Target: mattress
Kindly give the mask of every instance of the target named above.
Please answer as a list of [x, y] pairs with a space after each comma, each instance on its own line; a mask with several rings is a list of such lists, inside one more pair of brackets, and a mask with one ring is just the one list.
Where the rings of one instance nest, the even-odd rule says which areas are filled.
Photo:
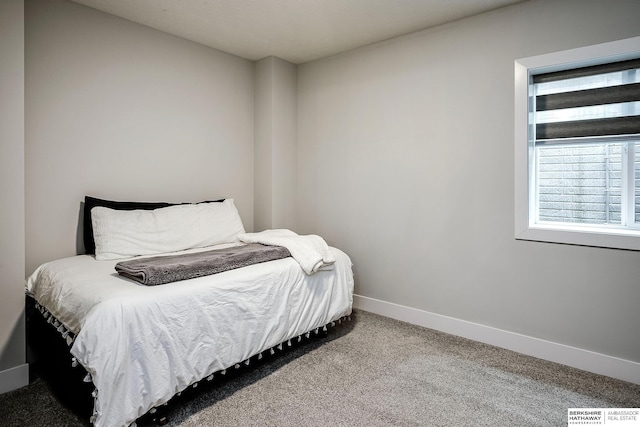
[[[87, 371], [96, 388], [93, 421], [96, 426], [128, 426], [152, 408], [166, 403], [177, 393], [215, 372], [221, 371], [290, 339], [351, 314], [353, 298], [353, 277], [350, 258], [342, 250], [331, 247], [336, 262], [333, 269], [306, 275], [295, 260], [288, 258], [253, 265], [209, 276], [149, 287], [119, 276], [114, 269], [116, 261], [96, 261], [93, 256], [83, 255], [66, 258], [43, 264], [27, 279], [26, 292], [62, 324], [59, 330], [70, 334], [70, 353]], [[219, 245], [202, 249], [207, 250], [231, 246]]]

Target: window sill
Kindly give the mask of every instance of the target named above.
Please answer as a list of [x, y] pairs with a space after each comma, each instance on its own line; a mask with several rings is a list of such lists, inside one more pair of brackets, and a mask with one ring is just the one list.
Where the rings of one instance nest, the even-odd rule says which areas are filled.
[[540, 224], [532, 225], [516, 234], [516, 239], [545, 242], [577, 245], [640, 251], [640, 230], [633, 230], [604, 227], [584, 226], [580, 226], [565, 224], [553, 224]]

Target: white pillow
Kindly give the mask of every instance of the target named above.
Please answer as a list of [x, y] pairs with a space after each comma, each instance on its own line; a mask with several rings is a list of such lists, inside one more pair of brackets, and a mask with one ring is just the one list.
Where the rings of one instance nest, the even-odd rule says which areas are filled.
[[91, 215], [96, 249], [95, 254], [97, 260], [109, 260], [184, 250], [209, 246], [224, 243], [238, 242], [238, 234], [245, 232], [241, 219], [232, 199], [225, 199], [224, 202], [177, 205], [153, 210], [116, 210], [104, 207], [96, 207], [91, 210]]

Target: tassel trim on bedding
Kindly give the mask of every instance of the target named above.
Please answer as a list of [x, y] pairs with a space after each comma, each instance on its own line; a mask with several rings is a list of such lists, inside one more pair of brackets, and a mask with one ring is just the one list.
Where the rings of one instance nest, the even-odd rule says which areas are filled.
[[[334, 327], [338, 324], [351, 320], [351, 316], [347, 315], [342, 317], [323, 326], [299, 335], [260, 352], [248, 358], [233, 365], [233, 369], [239, 369], [243, 366], [249, 366], [253, 357], [257, 360], [262, 360], [265, 353], [273, 355], [278, 351], [287, 351], [285, 347], [292, 347], [294, 342], [300, 343], [303, 338], [309, 339], [312, 333], [317, 336], [321, 330], [326, 333], [329, 327]], [[42, 315], [47, 323], [51, 324], [58, 331], [70, 348], [77, 336], [71, 331], [43, 306], [36, 302], [35, 307]], [[217, 375], [226, 375], [228, 369], [224, 369], [212, 373], [189, 385], [184, 389], [193, 388], [197, 388], [199, 383], [205, 381], [210, 382], [214, 380]], [[91, 424], [95, 424], [96, 420], [102, 414], [96, 409], [98, 406], [98, 391], [96, 387], [91, 394], [94, 400], [94, 406], [93, 413], [89, 420]], [[81, 365], [76, 358], [72, 356], [71, 361], [71, 366], [75, 368]], [[89, 372], [82, 380], [87, 383], [92, 383], [92, 376]], [[148, 413], [153, 414], [157, 412], [157, 407], [149, 409]], [[182, 395], [183, 390], [175, 394], [174, 397]], [[134, 422], [128, 427], [137, 427], [136, 421]], [[163, 405], [167, 405], [166, 401]]]
[[67, 329], [65, 325], [60, 322], [57, 318], [44, 307], [37, 302], [35, 302], [35, 307], [43, 316], [47, 323], [52, 324], [60, 334], [65, 341], [70, 348], [75, 340], [75, 334], [71, 330]]
[[[249, 366], [253, 357], [256, 360], [262, 360], [264, 354], [274, 355], [278, 351], [287, 351], [286, 347], [292, 347], [294, 342], [300, 343], [304, 337], [308, 339], [312, 333], [317, 336], [320, 332], [320, 331], [327, 332], [329, 327], [334, 327], [338, 324], [351, 320], [351, 316], [347, 315], [342, 317], [323, 326], [299, 335], [260, 352], [244, 360], [233, 365], [233, 369], [237, 370], [245, 366]], [[192, 388], [196, 388], [200, 382], [211, 382], [219, 375], [225, 376], [227, 373], [227, 369], [223, 369], [212, 373], [186, 387], [185, 390], [191, 387]], [[157, 411], [157, 407], [149, 409], [148, 413], [153, 414]], [[180, 397], [184, 390], [175, 394], [174, 397]], [[134, 422], [128, 427], [136, 427], [136, 423]], [[167, 406], [166, 402], [162, 405]]]
[[[52, 325], [65, 341], [69, 348], [73, 345], [76, 335], [61, 322], [48, 310], [37, 302], [35, 302], [34, 307], [40, 312], [47, 323]], [[94, 407], [92, 415], [90, 419], [91, 424], [94, 424], [100, 413], [96, 408], [98, 407], [98, 391], [95, 387], [91, 394], [94, 400]], [[79, 362], [75, 357], [71, 357], [71, 367], [76, 368], [80, 366]], [[88, 383], [92, 383], [93, 381], [90, 373], [86, 373], [85, 377], [83, 378], [83, 382]]]

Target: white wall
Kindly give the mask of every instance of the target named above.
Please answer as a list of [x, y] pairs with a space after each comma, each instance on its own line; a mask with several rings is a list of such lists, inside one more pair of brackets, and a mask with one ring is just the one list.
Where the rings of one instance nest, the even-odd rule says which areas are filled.
[[254, 212], [256, 231], [275, 228], [284, 228], [295, 229], [296, 147], [296, 100], [297, 66], [281, 59], [271, 56], [258, 61], [255, 68], [255, 115]]
[[[122, 199], [179, 201], [234, 196], [248, 229], [289, 224], [300, 232], [318, 233], [350, 254], [355, 264], [357, 292], [363, 296], [639, 362], [640, 348], [635, 332], [640, 323], [640, 255], [636, 252], [514, 241], [513, 61], [518, 58], [639, 35], [639, 1], [534, 0], [297, 67], [272, 57], [255, 64], [64, 0], [26, 0], [25, 193], [21, 191], [20, 136], [3, 139], [3, 170], [16, 185], [2, 187], [3, 200], [16, 201], [5, 227], [13, 232], [18, 246], [2, 244], [2, 260], [21, 276], [0, 283], [0, 297], [22, 297], [23, 245], [21, 198], [26, 196], [26, 273], [42, 262], [76, 253], [80, 202], [85, 194]], [[19, 345], [10, 345], [2, 353], [23, 359]], [[2, 129], [7, 122], [7, 105], [19, 105], [18, 98], [2, 106]], [[254, 189], [263, 173], [270, 181], [268, 187]], [[12, 327], [3, 320], [0, 333], [8, 336]], [[254, 159], [254, 110], [257, 153]], [[261, 156], [265, 146], [270, 157]]]
[[640, 2], [633, 0], [534, 0], [300, 66], [298, 77], [298, 222], [301, 232], [317, 232], [352, 256], [356, 277], [356, 292], [363, 296], [640, 363], [640, 342], [637, 338], [640, 325], [640, 254], [636, 252], [519, 241], [514, 240], [514, 59], [640, 35]]
[[248, 231], [253, 229], [253, 63], [71, 2], [60, 0], [27, 0], [25, 7], [26, 19], [26, 273], [30, 274], [41, 262], [76, 254], [79, 211], [84, 195], [129, 200], [195, 201], [233, 196]]
[[25, 359], [24, 303], [24, 157], [24, 6], [22, 0], [3, 0], [0, 4], [0, 105], [0, 237], [0, 393], [25, 385], [28, 380], [28, 370]]

